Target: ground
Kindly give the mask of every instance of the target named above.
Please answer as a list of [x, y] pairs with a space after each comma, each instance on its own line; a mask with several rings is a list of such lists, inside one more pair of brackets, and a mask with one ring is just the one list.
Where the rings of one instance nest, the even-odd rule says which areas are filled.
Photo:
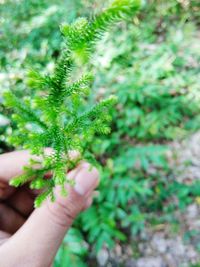
[[[160, 225], [153, 229], [151, 226], [141, 233], [137, 240], [132, 240], [133, 245], [121, 246], [118, 243], [113, 251], [109, 251], [105, 248], [100, 251], [98, 255], [98, 260], [99, 266], [114, 267], [122, 266], [129, 267], [199, 267], [200, 257], [199, 251], [200, 247], [200, 205], [198, 197], [195, 202], [189, 205], [184, 212], [176, 211], [175, 217], [180, 220], [180, 226], [172, 231], [172, 228], [167, 224]], [[186, 183], [186, 184], [190, 183], [196, 179], [200, 179], [200, 132], [198, 132], [182, 142], [172, 142], [170, 145], [170, 151], [168, 156], [170, 164], [173, 169], [177, 181]], [[137, 253], [133, 250], [134, 242], [137, 242]]]

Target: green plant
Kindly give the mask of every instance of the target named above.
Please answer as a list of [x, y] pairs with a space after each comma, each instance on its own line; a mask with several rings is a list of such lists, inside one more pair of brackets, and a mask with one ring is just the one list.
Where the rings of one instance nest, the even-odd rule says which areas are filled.
[[[192, 184], [178, 183], [164, 156], [168, 143], [177, 138], [183, 138], [193, 131], [199, 129], [200, 121], [199, 68], [200, 52], [198, 39], [199, 19], [199, 0], [188, 1], [165, 0], [157, 1], [143, 1], [143, 7], [138, 15], [130, 18], [127, 23], [120, 23], [115, 27], [100, 41], [94, 55], [91, 60], [93, 72], [95, 77], [92, 94], [93, 99], [89, 99], [91, 106], [96, 101], [112, 94], [118, 97], [117, 105], [111, 110], [112, 122], [112, 132], [108, 136], [102, 137], [98, 141], [98, 135], [95, 136], [95, 141], [90, 150], [101, 163], [103, 167], [102, 177], [99, 189], [101, 193], [91, 208], [82, 214], [74, 224], [75, 230], [69, 237], [72, 247], [67, 239], [57, 256], [55, 266], [75, 265], [98, 266], [95, 260], [96, 253], [102, 246], [110, 248], [123, 242], [138, 245], [137, 234], [152, 225], [171, 223], [178, 227], [179, 223], [175, 211], [182, 210], [200, 194], [199, 190], [200, 186], [197, 181]], [[15, 94], [21, 98], [25, 95], [31, 97], [36, 93], [24, 83], [26, 71], [30, 65], [42, 73], [46, 74], [50, 72], [61, 51], [62, 43], [62, 37], [56, 26], [66, 21], [70, 23], [79, 15], [89, 17], [91, 8], [98, 12], [105, 6], [108, 1], [86, 0], [43, 0], [39, 2], [35, 0], [19, 0], [17, 1], [3, 1], [0, 5], [1, 20], [0, 49], [0, 62], [1, 66], [0, 79], [1, 94], [3, 90], [10, 87], [15, 88]], [[11, 135], [17, 125], [13, 122], [1, 129], [2, 135], [0, 145], [2, 153], [11, 148], [5, 146], [5, 134]], [[1, 105], [0, 110], [6, 117], [10, 117], [11, 111]], [[84, 246], [75, 249], [77, 243]]]
[[[111, 96], [106, 99], [101, 101], [92, 107], [89, 107], [90, 103], [87, 97], [90, 86], [93, 79], [92, 75], [83, 69], [81, 74], [80, 68], [88, 62], [97, 42], [105, 31], [115, 22], [120, 20], [125, 17], [131, 15], [138, 10], [139, 4], [139, 0], [115, 0], [106, 10], [90, 21], [84, 18], [80, 18], [70, 25], [66, 23], [60, 27], [64, 37], [64, 47], [53, 73], [45, 76], [34, 70], [29, 71], [27, 84], [35, 90], [35, 94], [30, 98], [26, 97], [22, 100], [14, 94], [14, 92], [9, 91], [4, 94], [5, 105], [15, 110], [16, 114], [13, 114], [13, 119], [18, 126], [9, 139], [10, 143], [18, 147], [20, 146], [31, 151], [35, 155], [43, 157], [37, 160], [31, 158], [30, 165], [25, 167], [23, 174], [13, 179], [10, 184], [16, 187], [30, 181], [31, 189], [40, 189], [44, 187], [45, 191], [35, 199], [35, 207], [40, 206], [43, 200], [50, 196], [53, 202], [54, 198], [53, 188], [57, 185], [61, 186], [63, 195], [66, 195], [65, 183], [73, 183], [66, 178], [66, 171], [75, 166], [81, 159], [85, 159], [94, 163], [94, 159], [88, 148], [88, 144], [91, 143], [95, 134], [107, 134], [110, 132], [108, 125], [111, 119], [109, 112], [117, 98]], [[79, 151], [78, 159], [70, 159], [69, 152], [74, 150]], [[52, 179], [45, 179], [44, 174], [49, 171], [52, 172]], [[52, 151], [51, 155], [45, 155], [45, 147], [51, 147]], [[40, 169], [36, 167], [38, 164], [42, 165]], [[73, 78], [78, 75], [78, 79]]]
[[[95, 62], [98, 74], [96, 81], [98, 88], [102, 88], [101, 92], [97, 91], [97, 95], [105, 96], [111, 93], [118, 96], [118, 103], [115, 110], [112, 110], [113, 122], [112, 126], [115, 130], [98, 145], [98, 143], [93, 146], [93, 151], [101, 159], [105, 166], [100, 185], [100, 195], [91, 208], [80, 216], [80, 222], [77, 226], [78, 230], [83, 227], [88, 242], [94, 250], [98, 251], [102, 246], [106, 246], [110, 249], [115, 246], [116, 242], [130, 242], [129, 236], [133, 237], [133, 242], [138, 242], [137, 235], [150, 225], [172, 223], [178, 222], [174, 211], [179, 210], [183, 211], [186, 206], [194, 201], [195, 197], [199, 195], [199, 183], [194, 181], [192, 185], [177, 182], [176, 178], [168, 165], [166, 154], [169, 140], [180, 139], [199, 129], [199, 112], [198, 75], [198, 61], [200, 57], [199, 51], [192, 49], [188, 49], [190, 43], [198, 42], [195, 36], [195, 24], [188, 22], [183, 24], [175, 18], [174, 24], [167, 24], [166, 32], [161, 34], [157, 32], [157, 25], [162, 18], [156, 17], [154, 12], [148, 13], [151, 7], [147, 5], [146, 14], [144, 10], [138, 15], [139, 21], [122, 24], [120, 28], [115, 29], [112, 36], [103, 40], [98, 51], [98, 56]], [[164, 20], [169, 21], [172, 15], [168, 13]], [[173, 35], [175, 27], [179, 30], [177, 35]], [[106, 44], [108, 48], [106, 52], [102, 49]], [[192, 64], [188, 65], [188, 61], [192, 57]], [[161, 5], [156, 8], [162, 10]]]
[[84, 240], [83, 236], [77, 229], [73, 228], [71, 228], [68, 232], [68, 233], [64, 239], [59, 251], [56, 256], [55, 261], [54, 267], [64, 267], [69, 265], [73, 267], [78, 267], [76, 266], [85, 267], [87, 266], [82, 260], [82, 258], [85, 258], [88, 252], [88, 248], [87, 244]]
[[200, 267], [200, 263], [198, 263], [190, 265], [190, 267]]

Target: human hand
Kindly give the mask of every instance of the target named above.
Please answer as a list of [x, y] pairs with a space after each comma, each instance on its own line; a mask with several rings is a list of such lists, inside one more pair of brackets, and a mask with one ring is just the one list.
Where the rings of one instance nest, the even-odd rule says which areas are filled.
[[8, 185], [9, 180], [15, 176], [23, 173], [23, 166], [27, 165], [31, 155], [26, 151], [20, 151], [18, 152], [13, 152], [0, 155], [0, 267], [50, 267], [64, 236], [71, 225], [75, 217], [82, 211], [91, 205], [93, 192], [98, 184], [98, 171], [94, 168], [89, 171], [90, 165], [87, 163], [82, 163], [76, 168], [68, 173], [68, 178], [75, 179], [76, 183], [74, 188], [68, 187], [68, 197], [63, 197], [60, 195], [59, 188], [55, 188], [56, 201], [52, 203], [50, 200], [46, 200], [40, 208], [34, 210], [33, 205], [36, 192], [32, 191], [26, 186], [16, 189]]

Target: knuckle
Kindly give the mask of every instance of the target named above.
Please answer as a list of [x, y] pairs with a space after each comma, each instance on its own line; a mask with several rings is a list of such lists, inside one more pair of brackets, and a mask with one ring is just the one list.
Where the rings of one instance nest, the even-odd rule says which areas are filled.
[[67, 227], [71, 225], [78, 214], [79, 213], [82, 211], [85, 204], [85, 202], [83, 198], [82, 201], [76, 201], [71, 195], [73, 194], [69, 194], [69, 195], [64, 202], [58, 199], [56, 202], [52, 203], [48, 202], [48, 209], [52, 220], [58, 225], [63, 227]]

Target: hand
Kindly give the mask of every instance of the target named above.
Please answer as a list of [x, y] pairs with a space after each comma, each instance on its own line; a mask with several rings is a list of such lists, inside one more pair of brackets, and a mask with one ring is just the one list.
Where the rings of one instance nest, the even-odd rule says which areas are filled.
[[74, 188], [68, 187], [68, 197], [62, 197], [59, 193], [59, 188], [55, 188], [56, 201], [53, 204], [50, 200], [46, 200], [40, 208], [33, 210], [33, 204], [36, 192], [31, 191], [26, 185], [17, 190], [9, 186], [8, 183], [11, 178], [23, 172], [23, 166], [28, 164], [30, 156], [27, 151], [21, 151], [17, 152], [13, 152], [0, 155], [0, 267], [50, 267], [64, 236], [71, 225], [75, 217], [82, 211], [91, 205], [93, 192], [98, 184], [98, 172], [94, 167], [91, 171], [88, 163], [82, 163], [75, 169], [68, 173], [68, 178], [75, 179], [76, 183]]

